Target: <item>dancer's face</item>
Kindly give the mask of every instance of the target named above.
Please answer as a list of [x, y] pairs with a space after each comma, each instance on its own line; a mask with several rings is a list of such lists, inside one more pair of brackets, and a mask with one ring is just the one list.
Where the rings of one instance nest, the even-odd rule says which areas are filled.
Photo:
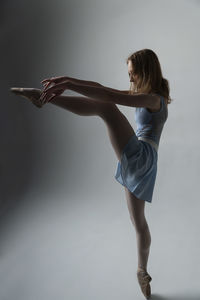
[[134, 74], [134, 68], [131, 60], [129, 60], [128, 63], [128, 75], [129, 73], [130, 82], [136, 82], [137, 78], [137, 75]]

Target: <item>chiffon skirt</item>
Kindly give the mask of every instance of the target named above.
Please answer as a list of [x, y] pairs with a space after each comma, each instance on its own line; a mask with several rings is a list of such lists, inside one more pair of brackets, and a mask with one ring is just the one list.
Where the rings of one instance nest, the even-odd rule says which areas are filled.
[[157, 172], [157, 168], [158, 152], [149, 142], [141, 140], [134, 134], [129, 140], [125, 146], [122, 152], [121, 159], [118, 163], [115, 175], [115, 179], [121, 184], [126, 187], [132, 193], [138, 198], [151, 203], [156, 179]]

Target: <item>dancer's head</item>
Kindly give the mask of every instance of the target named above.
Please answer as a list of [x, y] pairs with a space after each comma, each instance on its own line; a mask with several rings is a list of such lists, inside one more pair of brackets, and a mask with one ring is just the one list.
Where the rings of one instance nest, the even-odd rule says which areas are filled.
[[128, 67], [128, 71], [130, 79], [131, 84], [129, 93], [135, 92], [142, 93], [156, 93], [168, 98], [168, 103], [170, 103], [172, 99], [170, 98], [169, 93], [170, 92], [168, 80], [163, 78], [160, 64], [157, 56], [152, 50], [148, 49], [143, 49], [138, 51], [131, 54], [126, 60]]

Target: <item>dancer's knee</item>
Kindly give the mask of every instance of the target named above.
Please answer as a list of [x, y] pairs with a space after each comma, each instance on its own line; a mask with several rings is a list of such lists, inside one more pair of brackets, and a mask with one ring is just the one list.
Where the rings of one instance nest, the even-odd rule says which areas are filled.
[[112, 118], [117, 111], [118, 109], [115, 103], [101, 102], [99, 102], [98, 105], [98, 113], [101, 118], [105, 121], [107, 121]]

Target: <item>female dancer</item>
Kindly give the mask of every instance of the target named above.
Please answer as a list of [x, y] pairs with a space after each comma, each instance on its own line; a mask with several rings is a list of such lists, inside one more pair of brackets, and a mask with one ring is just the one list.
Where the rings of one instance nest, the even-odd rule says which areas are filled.
[[[169, 95], [169, 85], [167, 80], [163, 78], [160, 64], [157, 56], [151, 49], [142, 49], [130, 55], [127, 59], [128, 72], [130, 79], [130, 90], [117, 90], [106, 87], [96, 82], [81, 80], [64, 76], [46, 79], [42, 81], [44, 88], [42, 92], [40, 89], [24, 88], [11, 88], [12, 92], [27, 98], [38, 107], [40, 107], [49, 102], [81, 116], [98, 116], [105, 122], [111, 142], [118, 159], [118, 163], [115, 178], [119, 182], [124, 186], [130, 218], [135, 228], [137, 240], [138, 262], [137, 276], [140, 287], [144, 295], [148, 300], [151, 295], [151, 288], [149, 283], [152, 279], [147, 270], [147, 263], [150, 249], [151, 237], [144, 211], [146, 201], [151, 204], [157, 171], [158, 148], [160, 139], [164, 124], [168, 116], [168, 110], [167, 106], [172, 100]], [[136, 133], [133, 129], [125, 116], [121, 113], [116, 104], [135, 107], [135, 119], [137, 126]], [[79, 93], [87, 97], [65, 96], [60, 96], [64, 91], [68, 89]]]

